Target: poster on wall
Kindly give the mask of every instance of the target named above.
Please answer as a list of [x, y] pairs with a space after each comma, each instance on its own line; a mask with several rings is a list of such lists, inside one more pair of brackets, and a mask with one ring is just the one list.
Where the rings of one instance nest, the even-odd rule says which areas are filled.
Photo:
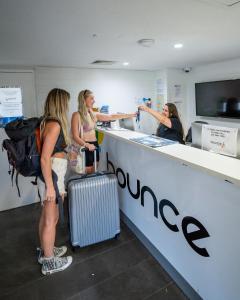
[[182, 99], [182, 86], [179, 84], [175, 84], [174, 87], [174, 98], [177, 99]]
[[207, 125], [203, 125], [202, 130], [202, 149], [205, 150], [234, 157], [238, 156], [237, 155], [237, 141], [238, 129], [236, 128], [221, 127], [217, 126]]
[[164, 104], [165, 88], [164, 80], [162, 79], [157, 79], [156, 84], [156, 109], [157, 111], [161, 111]]
[[8, 87], [4, 88], [0, 88], [0, 127], [2, 127], [8, 123], [9, 122], [15, 119], [23, 116], [22, 103], [22, 97], [21, 88], [15, 88]]

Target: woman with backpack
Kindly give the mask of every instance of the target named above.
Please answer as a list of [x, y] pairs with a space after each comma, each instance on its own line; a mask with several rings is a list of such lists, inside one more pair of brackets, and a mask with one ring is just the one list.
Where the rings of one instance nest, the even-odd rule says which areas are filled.
[[93, 112], [93, 105], [95, 102], [93, 92], [87, 89], [81, 91], [78, 96], [78, 111], [73, 113], [72, 117], [71, 126], [72, 135], [74, 143], [75, 148], [84, 147], [88, 149], [85, 153], [86, 157], [86, 173], [93, 173], [94, 171], [93, 162], [94, 164], [94, 152], [96, 148], [97, 154], [97, 161], [99, 161], [99, 147], [96, 136], [96, 132], [95, 130], [97, 121], [110, 121], [129, 118], [136, 117], [136, 113], [126, 114], [106, 114], [95, 112]]
[[41, 152], [41, 168], [44, 181], [38, 179], [38, 186], [42, 203], [42, 211], [39, 224], [39, 234], [41, 247], [38, 261], [42, 266], [42, 273], [46, 275], [65, 270], [72, 262], [72, 257], [70, 256], [63, 257], [67, 250], [67, 246], [55, 247], [56, 226], [58, 222], [59, 214], [58, 206], [56, 203], [56, 192], [54, 185], [52, 174], [52, 170], [57, 176], [57, 186], [60, 194], [64, 199], [65, 190], [64, 179], [67, 169], [67, 162], [65, 149], [69, 142], [67, 117], [70, 95], [67, 91], [60, 89], [54, 89], [49, 92], [45, 103], [43, 119], [40, 126], [41, 142], [42, 147]]

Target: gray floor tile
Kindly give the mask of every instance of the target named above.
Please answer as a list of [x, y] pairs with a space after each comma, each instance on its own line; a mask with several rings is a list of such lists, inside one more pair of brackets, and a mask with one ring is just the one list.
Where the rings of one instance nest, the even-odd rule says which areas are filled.
[[139, 300], [143, 299], [148, 295], [154, 292], [167, 285], [171, 280], [164, 270], [161, 267], [152, 257], [150, 257], [128, 270], [114, 277], [109, 279], [102, 283], [92, 287], [76, 295], [69, 299], [74, 300], [117, 300]]
[[148, 297], [143, 300], [188, 300], [188, 299], [178, 287], [173, 283], [162, 289], [158, 292], [149, 297]]
[[[0, 212], [0, 267], [0, 296], [1, 300], [13, 300], [17, 299], [22, 300], [66, 300], [72, 297], [72, 300], [81, 299], [89, 299], [93, 300], [97, 299], [112, 300], [122, 299], [126, 300], [143, 299], [151, 295], [150, 300], [161, 299], [156, 297], [166, 297], [162, 299], [175, 300], [178, 295], [178, 290], [173, 287], [167, 289], [160, 289], [166, 286], [171, 280], [158, 263], [154, 260], [146, 249], [137, 239], [125, 224], [121, 224], [121, 234], [119, 240], [111, 240], [84, 248], [77, 249], [73, 253], [70, 247], [69, 241], [67, 213], [67, 208], [65, 205], [65, 210], [66, 218], [64, 227], [58, 227], [57, 234], [57, 245], [67, 244], [69, 248], [68, 253], [73, 256], [73, 263], [71, 267], [63, 272], [45, 277], [41, 275], [40, 268], [36, 261], [36, 246], [38, 246], [38, 237], [37, 232], [38, 224], [41, 208], [39, 204], [35, 204], [4, 212]], [[178, 298], [182, 300], [187, 298]]]
[[[11, 299], [18, 299], [22, 298], [27, 299], [67, 299], [67, 297], [75, 294], [78, 292], [115, 275], [126, 270], [132, 266], [149, 257], [149, 254], [145, 248], [136, 239], [108, 251], [87, 259], [81, 262], [77, 262], [75, 258], [79, 255], [74, 253], [73, 264], [70, 268], [63, 272], [58, 273], [48, 277], [43, 277], [38, 280], [35, 280], [15, 290], [11, 295]], [[33, 293], [35, 298], [31, 298]]]

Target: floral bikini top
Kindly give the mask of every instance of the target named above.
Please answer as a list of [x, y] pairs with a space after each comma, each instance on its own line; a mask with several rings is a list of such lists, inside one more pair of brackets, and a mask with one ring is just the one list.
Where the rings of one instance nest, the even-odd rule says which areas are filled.
[[89, 112], [87, 115], [87, 122], [83, 124], [82, 129], [83, 127], [83, 131], [84, 133], [86, 132], [90, 132], [94, 130], [95, 130], [96, 126], [96, 118], [94, 114], [94, 121], [92, 118]]

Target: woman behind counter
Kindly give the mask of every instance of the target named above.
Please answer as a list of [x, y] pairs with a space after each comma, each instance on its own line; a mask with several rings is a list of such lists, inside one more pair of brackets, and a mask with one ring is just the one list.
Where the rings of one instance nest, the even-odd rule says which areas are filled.
[[174, 103], [166, 103], [163, 108], [163, 109], [162, 113], [156, 111], [144, 105], [139, 106], [139, 109], [146, 112], [150, 114], [157, 119], [160, 123], [157, 129], [156, 135], [162, 138], [165, 138], [170, 140], [177, 141], [182, 144], [184, 144], [183, 135], [184, 135], [183, 128], [177, 109]]

